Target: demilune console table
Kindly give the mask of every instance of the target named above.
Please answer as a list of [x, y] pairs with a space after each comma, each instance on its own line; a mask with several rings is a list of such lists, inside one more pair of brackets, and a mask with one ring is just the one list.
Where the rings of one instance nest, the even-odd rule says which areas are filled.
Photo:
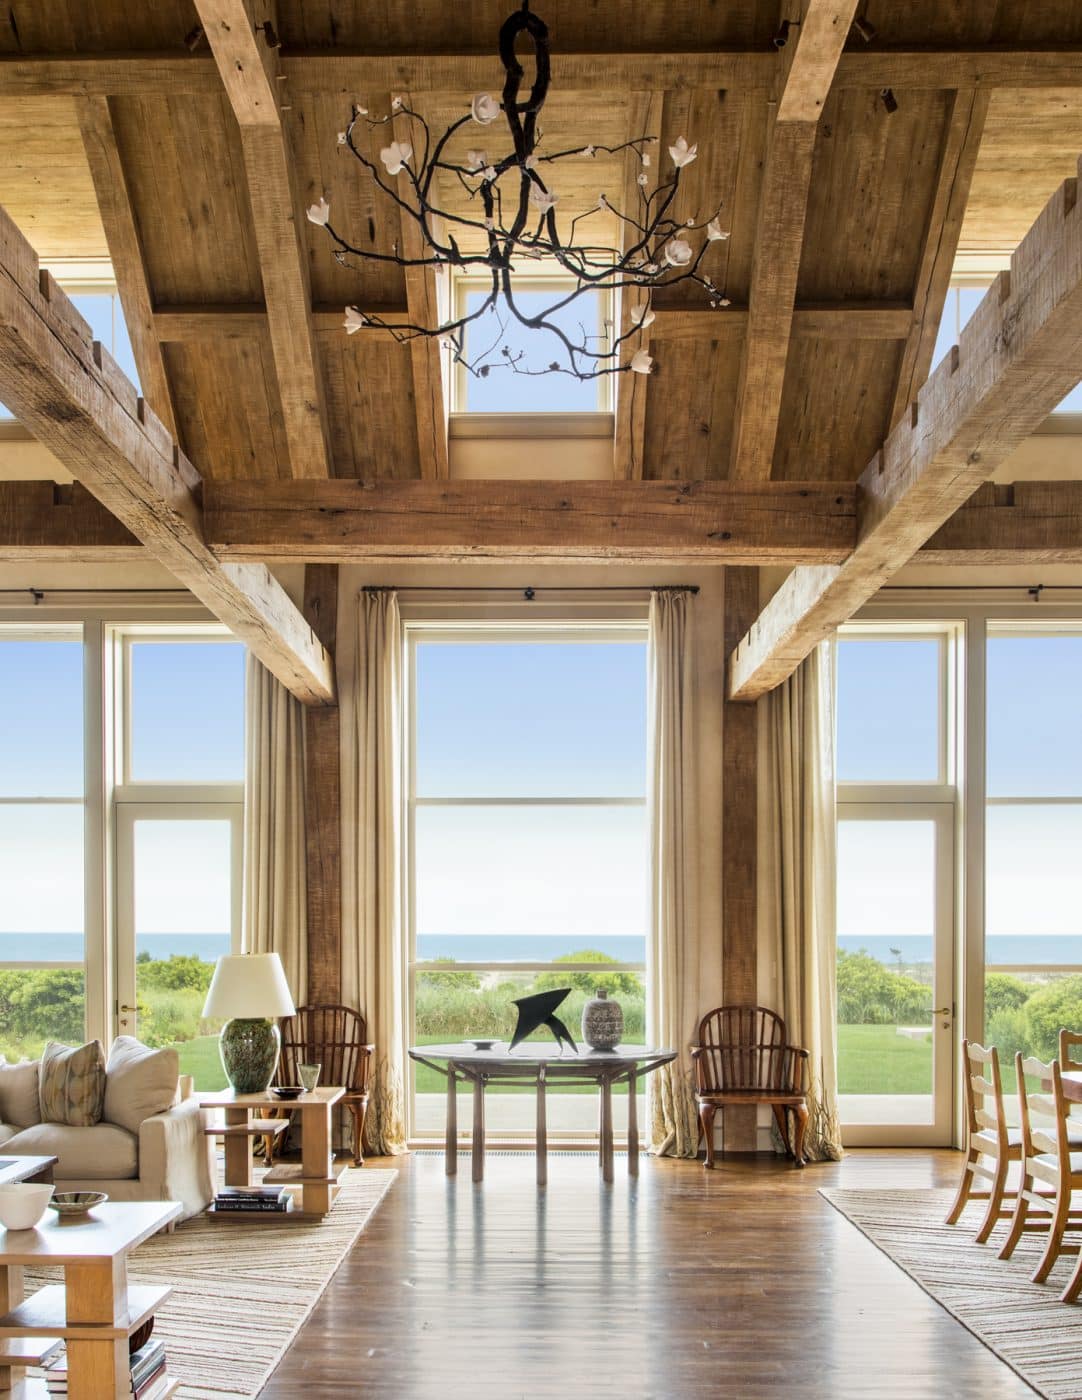
[[604, 1181], [610, 1184], [614, 1180], [612, 1095], [613, 1085], [628, 1085], [628, 1175], [638, 1176], [639, 1140], [636, 1097], [639, 1078], [676, 1058], [676, 1051], [624, 1045], [611, 1052], [580, 1049], [575, 1055], [541, 1043], [525, 1042], [512, 1052], [507, 1045], [495, 1044], [491, 1050], [479, 1050], [469, 1044], [419, 1046], [409, 1048], [410, 1058], [447, 1076], [446, 1172], [449, 1176], [457, 1173], [458, 1136], [457, 1119], [457, 1088], [459, 1081], [473, 1084], [472, 1180], [483, 1180], [485, 1143], [484, 1090], [490, 1084], [535, 1083], [537, 1100], [536, 1154], [538, 1185], [547, 1183], [546, 1088], [585, 1082], [597, 1083], [600, 1093], [599, 1161]]

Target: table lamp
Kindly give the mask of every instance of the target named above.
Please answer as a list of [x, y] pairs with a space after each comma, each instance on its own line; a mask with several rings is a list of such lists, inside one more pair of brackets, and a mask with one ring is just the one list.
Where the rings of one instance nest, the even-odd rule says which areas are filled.
[[218, 958], [202, 1014], [205, 1018], [225, 1019], [219, 1042], [221, 1061], [230, 1086], [239, 1094], [264, 1092], [270, 1084], [278, 1060], [281, 1038], [276, 1018], [294, 1015], [295, 1007], [278, 953], [227, 955]]

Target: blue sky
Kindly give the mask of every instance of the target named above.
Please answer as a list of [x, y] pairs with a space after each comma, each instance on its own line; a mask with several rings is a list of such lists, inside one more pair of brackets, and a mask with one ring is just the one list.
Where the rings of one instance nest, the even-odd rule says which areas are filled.
[[[499, 347], [506, 345], [513, 355], [524, 354], [521, 368], [542, 369], [554, 361], [566, 366], [568, 360], [567, 350], [557, 336], [548, 331], [529, 331], [516, 320], [502, 301], [466, 328], [466, 359], [494, 361], [499, 365], [485, 378], [467, 374], [467, 409], [476, 412], [592, 412], [598, 409], [598, 380], [582, 381], [568, 374], [558, 373], [525, 376], [503, 365]], [[589, 292], [550, 318], [573, 343], [598, 348], [598, 294]], [[557, 289], [540, 292], [520, 292], [515, 295], [515, 306], [525, 315], [536, 316], [559, 300], [564, 293]], [[486, 292], [469, 292], [466, 309], [473, 312], [485, 301]], [[495, 344], [497, 350], [491, 355], [484, 354]]]

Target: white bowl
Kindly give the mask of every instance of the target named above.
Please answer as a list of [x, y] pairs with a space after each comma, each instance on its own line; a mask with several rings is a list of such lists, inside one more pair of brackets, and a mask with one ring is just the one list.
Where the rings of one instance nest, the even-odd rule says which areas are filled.
[[34, 1228], [43, 1218], [55, 1188], [53, 1184], [27, 1182], [0, 1185], [0, 1223], [9, 1230], [22, 1230]]

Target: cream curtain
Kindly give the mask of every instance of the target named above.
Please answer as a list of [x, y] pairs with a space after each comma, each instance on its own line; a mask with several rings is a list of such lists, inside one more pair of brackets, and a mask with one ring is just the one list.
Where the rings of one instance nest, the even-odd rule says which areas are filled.
[[782, 989], [783, 1011], [791, 1041], [809, 1050], [809, 1119], [804, 1148], [810, 1160], [837, 1160], [842, 1156], [837, 1103], [835, 955], [835, 801], [833, 660], [831, 643], [825, 642], [814, 651], [792, 677], [767, 696], [767, 771], [769, 827], [774, 842], [770, 862], [771, 910]]
[[401, 673], [402, 635], [397, 596], [392, 590], [365, 590], [360, 598], [352, 716], [343, 715], [344, 744], [343, 785], [343, 912], [342, 991], [344, 1003], [360, 1008], [367, 1020], [369, 1038], [377, 1045], [372, 1091], [365, 1136], [371, 1152], [383, 1155], [406, 1151], [403, 1091], [403, 1005], [405, 981], [405, 957], [400, 928], [401, 820]]
[[303, 1003], [307, 989], [307, 946], [303, 706], [249, 652], [246, 665], [246, 767], [244, 827], [243, 948], [250, 953], [278, 952], [295, 1002]]
[[647, 1034], [650, 1044], [676, 1048], [678, 1059], [649, 1077], [651, 1150], [660, 1156], [695, 1157], [698, 1143], [698, 1126], [692, 1089], [689, 1050], [696, 1029], [700, 934], [691, 906], [691, 858], [695, 837], [692, 780], [694, 757], [691, 704], [692, 682], [689, 642], [689, 594], [681, 590], [658, 590], [651, 595], [648, 668], [649, 706], [649, 791], [651, 918], [648, 936], [648, 983]]

